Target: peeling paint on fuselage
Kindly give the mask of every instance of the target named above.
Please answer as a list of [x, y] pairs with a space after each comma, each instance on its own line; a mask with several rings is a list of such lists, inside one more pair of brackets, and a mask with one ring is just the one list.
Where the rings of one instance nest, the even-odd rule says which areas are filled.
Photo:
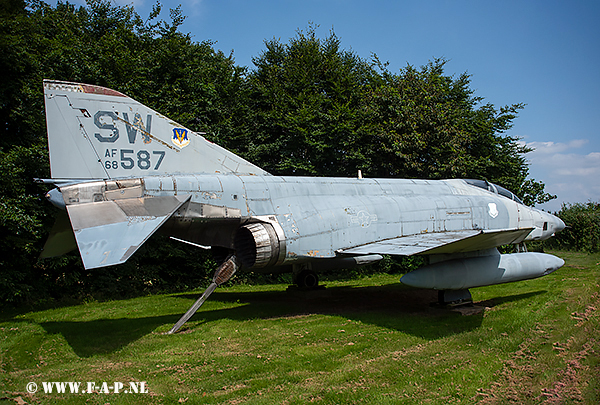
[[[361, 245], [379, 240], [426, 233], [478, 229], [483, 230], [534, 227], [541, 217], [538, 211], [492, 192], [468, 185], [463, 180], [439, 180], [319, 178], [263, 176], [213, 175], [177, 176], [177, 181], [168, 181], [164, 178], [144, 178], [147, 194], [161, 196], [173, 191], [165, 190], [165, 184], [179, 184], [178, 194], [192, 194], [190, 206], [207, 203], [207, 196], [219, 196], [210, 198], [211, 218], [215, 219], [219, 211], [214, 207], [222, 207], [222, 231], [216, 233], [214, 222], [201, 226], [203, 214], [191, 213], [200, 223], [191, 227], [188, 223], [185, 233], [195, 229], [187, 239], [203, 245], [233, 247], [233, 234], [238, 226], [259, 216], [273, 215], [284, 231], [289, 262], [313, 256], [318, 252], [318, 257], [334, 257], [338, 249]], [[171, 218], [168, 225], [171, 231], [180, 227], [172, 222], [183, 224], [187, 215]], [[163, 187], [151, 187], [158, 182]]]

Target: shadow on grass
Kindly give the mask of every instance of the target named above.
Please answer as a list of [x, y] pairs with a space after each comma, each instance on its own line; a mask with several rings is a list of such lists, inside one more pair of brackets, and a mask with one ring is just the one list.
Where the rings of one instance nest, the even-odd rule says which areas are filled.
[[507, 296], [500, 296], [475, 303], [480, 306], [489, 307], [494, 307], [501, 304], [508, 303], [525, 299], [534, 297], [540, 295], [548, 293], [546, 290], [542, 290], [538, 291], [535, 291], [527, 293], [513, 295]]
[[63, 322], [45, 322], [40, 324], [49, 334], [61, 334], [67, 341], [76, 354], [80, 357], [89, 357], [94, 355], [111, 353], [118, 350], [148, 334], [162, 325], [175, 323], [179, 319], [179, 315], [166, 315], [162, 316], [135, 318], [101, 319], [92, 321], [80, 322], [67, 321]]
[[[437, 291], [413, 289], [400, 284], [363, 287], [335, 287], [314, 291], [264, 291], [237, 293], [217, 290], [209, 300], [244, 304], [233, 308], [210, 310], [203, 308], [191, 318], [194, 325], [182, 328], [182, 332], [192, 329], [202, 328], [204, 324], [222, 319], [238, 320], [281, 318], [310, 314], [334, 315], [399, 331], [431, 340], [475, 329], [481, 325], [483, 313], [465, 317], [432, 304], [437, 301]], [[83, 357], [112, 353], [165, 325], [169, 327], [177, 321], [182, 314], [177, 313], [172, 315], [136, 318], [105, 319], [83, 322], [47, 322], [39, 324], [49, 333], [62, 335], [78, 356]], [[545, 292], [533, 292], [524, 294], [495, 298], [478, 304], [489, 306], [528, 298]], [[173, 297], [190, 300], [190, 305], [200, 294], [180, 294]], [[165, 343], [171, 337], [165, 335]]]
[[[428, 339], [434, 339], [474, 329], [481, 325], [483, 314], [465, 317], [437, 306], [437, 291], [416, 289], [397, 283], [380, 286], [361, 287], [343, 286], [314, 291], [288, 291], [245, 293], [216, 292], [211, 299], [216, 301], [246, 303], [243, 307], [222, 310], [198, 312], [191, 320], [197, 321], [202, 320], [206, 323], [224, 318], [239, 320], [287, 317], [310, 314], [333, 315], [395, 330]], [[183, 294], [177, 297], [195, 299], [195, 295]]]

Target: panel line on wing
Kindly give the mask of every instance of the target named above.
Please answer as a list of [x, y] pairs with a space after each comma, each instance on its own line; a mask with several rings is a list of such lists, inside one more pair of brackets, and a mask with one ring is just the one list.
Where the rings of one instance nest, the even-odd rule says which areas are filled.
[[82, 204], [68, 205], [67, 209], [81, 256], [86, 269], [123, 263], [178, 209], [190, 199], [190, 195], [175, 196], [149, 197], [97, 202]]
[[487, 249], [510, 243], [519, 243], [531, 232], [531, 228], [525, 229], [483, 230], [472, 230], [426, 233], [388, 239], [346, 249], [342, 249], [339, 253], [348, 254], [385, 254], [403, 256], [407, 256], [419, 254], [437, 254], [466, 252]]

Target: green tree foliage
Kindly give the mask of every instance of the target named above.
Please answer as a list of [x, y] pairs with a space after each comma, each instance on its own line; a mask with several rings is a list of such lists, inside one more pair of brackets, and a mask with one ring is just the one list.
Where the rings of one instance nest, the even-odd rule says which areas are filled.
[[51, 220], [51, 208], [44, 204], [43, 194], [44, 190], [38, 185], [33, 183], [32, 178], [47, 170], [47, 154], [45, 149], [38, 144], [28, 147], [18, 145], [5, 152], [0, 149], [0, 191], [0, 252], [0, 302], [7, 301], [21, 301], [34, 290], [36, 283], [35, 271], [34, 267], [40, 252], [39, 241], [47, 236], [47, 226]]
[[566, 224], [567, 228], [550, 240], [545, 243], [551, 247], [569, 250], [583, 251], [593, 253], [600, 251], [600, 203], [591, 201], [586, 203], [564, 204], [561, 209], [557, 214]]
[[208, 123], [226, 122], [231, 116], [230, 105], [235, 103], [236, 86], [240, 86], [243, 70], [235, 66], [231, 58], [214, 51], [210, 42], [197, 43], [177, 30], [184, 18], [178, 9], [171, 10], [171, 23], [156, 20], [160, 8], [158, 4], [147, 20], [142, 20], [131, 7], [114, 6], [103, 0], [90, 0], [85, 8], [59, 2], [54, 8], [40, 1], [3, 0], [0, 16], [0, 64], [3, 74], [0, 85], [0, 163], [2, 192], [0, 196], [0, 242], [3, 254], [0, 260], [0, 302], [59, 297], [66, 293], [83, 296], [99, 290], [119, 295], [159, 288], [165, 289], [180, 286], [195, 286], [204, 279], [211, 263], [205, 253], [179, 246], [159, 236], [151, 239], [141, 255], [137, 255], [130, 263], [110, 269], [84, 271], [76, 254], [51, 260], [38, 261], [38, 257], [57, 211], [44, 198], [47, 187], [34, 182], [33, 178], [49, 178], [42, 82], [44, 78], [97, 84], [118, 89], [198, 131], [208, 128]]
[[315, 26], [310, 26], [306, 32], [300, 31], [287, 43], [274, 39], [265, 42], [266, 50], [253, 61], [257, 68], [248, 75], [248, 100], [252, 117], [246, 121], [248, 127], [241, 129], [228, 145], [274, 174], [291, 175], [355, 176], [358, 169], [371, 177], [441, 178], [486, 178], [520, 194], [530, 203], [542, 203], [554, 197], [544, 193], [542, 183], [527, 179], [528, 168], [524, 155], [530, 150], [519, 143], [517, 138], [504, 135], [524, 105], [518, 104], [497, 108], [472, 93], [469, 74], [452, 77], [444, 74], [445, 59], [437, 59], [420, 68], [409, 65], [397, 74], [393, 73], [375, 56], [369, 62], [341, 48], [339, 39], [332, 33], [325, 39], [317, 38]]
[[245, 146], [238, 150], [249, 159], [274, 174], [289, 175], [316, 175], [327, 176], [354, 175], [363, 158], [355, 155], [358, 151], [354, 144], [360, 141], [359, 127], [364, 115], [363, 100], [364, 94], [375, 73], [365, 62], [352, 53], [340, 49], [340, 40], [333, 34], [323, 41], [317, 38], [313, 28], [307, 33], [300, 32], [285, 45], [274, 39], [265, 43], [267, 50], [253, 60], [257, 68], [248, 76], [248, 87], [251, 116], [241, 139], [236, 139], [236, 143]]
[[344, 49], [334, 33], [320, 40], [313, 25], [285, 43], [275, 39], [266, 41], [264, 51], [254, 59], [254, 71], [235, 65], [233, 57], [214, 50], [211, 41], [196, 42], [178, 30], [185, 18], [179, 9], [171, 10], [170, 23], [158, 19], [160, 3], [145, 20], [130, 6], [117, 6], [107, 0], [90, 0], [82, 7], [60, 2], [55, 7], [38, 0], [0, 0], [0, 81], [0, 169], [2, 173], [0, 201], [0, 302], [62, 297], [65, 293], [81, 297], [100, 291], [115, 295], [198, 285], [215, 265], [202, 251], [174, 244], [162, 236], [153, 237], [126, 264], [108, 269], [85, 271], [76, 253], [61, 258], [39, 261], [38, 257], [57, 210], [45, 201], [47, 186], [33, 182], [33, 178], [49, 178], [42, 82], [44, 78], [95, 84], [115, 88], [196, 131], [206, 132], [209, 139], [233, 150], [275, 174], [354, 176], [359, 168], [368, 176], [427, 178], [471, 177], [488, 179], [523, 194], [531, 202], [541, 202], [550, 197], [544, 193], [542, 183], [527, 179], [526, 150], [514, 138], [504, 135], [523, 106], [519, 104], [498, 108], [473, 95], [468, 74], [452, 77], [444, 74], [445, 60], [435, 60], [420, 68], [409, 66], [394, 74], [375, 57], [369, 62]]
[[442, 60], [436, 60], [418, 69], [409, 65], [396, 76], [383, 68], [384, 81], [371, 95], [374, 121], [371, 130], [380, 141], [380, 150], [374, 151], [377, 175], [383, 176], [425, 178], [485, 178], [513, 189], [523, 181], [528, 173], [523, 154], [527, 151], [519, 145], [514, 137], [502, 136], [503, 132], [509, 129], [517, 113], [523, 106], [519, 104], [505, 107], [498, 110], [491, 104], [479, 105], [482, 99], [473, 95], [468, 74], [463, 74], [456, 78], [444, 75], [443, 68], [446, 62]]

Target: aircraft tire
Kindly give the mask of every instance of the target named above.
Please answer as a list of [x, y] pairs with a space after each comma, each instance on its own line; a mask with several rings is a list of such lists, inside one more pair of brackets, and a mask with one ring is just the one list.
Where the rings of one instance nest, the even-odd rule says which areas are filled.
[[319, 281], [318, 275], [314, 271], [308, 270], [304, 270], [297, 274], [295, 279], [295, 283], [302, 288], [314, 288], [318, 287]]

